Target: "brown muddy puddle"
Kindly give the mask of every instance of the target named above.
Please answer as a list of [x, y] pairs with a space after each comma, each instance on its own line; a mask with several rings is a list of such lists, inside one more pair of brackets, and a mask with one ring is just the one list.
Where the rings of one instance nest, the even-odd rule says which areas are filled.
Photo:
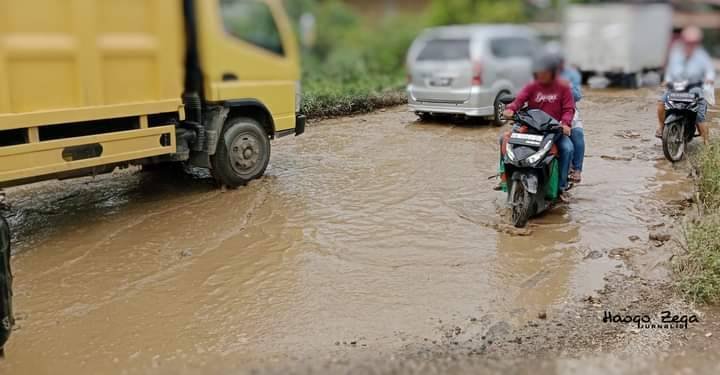
[[[650, 92], [592, 96], [582, 104], [588, 150], [583, 184], [574, 191], [572, 204], [533, 220], [529, 237], [506, 233], [499, 214], [505, 197], [491, 190], [497, 161], [497, 127], [454, 124], [421, 124], [404, 107], [366, 116], [327, 121], [310, 127], [307, 136], [276, 142], [272, 163], [265, 178], [237, 191], [218, 192], [205, 179], [169, 180], [147, 173], [120, 173], [117, 177], [49, 183], [7, 191], [14, 206], [10, 219], [16, 233], [15, 257], [17, 329], [7, 347], [8, 357], [0, 366], [2, 374], [128, 373], [180, 363], [201, 367], [211, 360], [232, 363], [236, 368], [255, 361], [282, 361], [294, 358], [324, 358], [353, 341], [364, 350], [393, 351], [405, 342], [439, 336], [438, 326], [474, 317], [513, 324], [602, 287], [606, 272], [623, 272], [622, 263], [606, 256], [610, 249], [633, 246], [628, 236], [648, 237], [648, 227], [659, 222], [664, 200], [680, 199], [692, 189], [684, 171], [666, 163], [652, 135], [654, 110]], [[602, 156], [622, 156], [630, 159], [613, 160]]]

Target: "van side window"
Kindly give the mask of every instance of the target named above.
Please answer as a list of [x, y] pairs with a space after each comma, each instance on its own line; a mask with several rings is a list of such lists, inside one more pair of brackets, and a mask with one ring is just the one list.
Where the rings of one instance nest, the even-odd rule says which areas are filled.
[[465, 60], [470, 60], [470, 39], [436, 39], [427, 41], [425, 46], [418, 56], [416, 61], [442, 61]]
[[267, 4], [259, 0], [220, 0], [220, 4], [221, 14], [225, 30], [232, 36], [279, 55], [284, 55], [281, 37], [271, 10]]
[[491, 49], [494, 56], [500, 58], [532, 57], [534, 56], [535, 50], [535, 46], [529, 39], [518, 37], [508, 37], [504, 38], [498, 38], [491, 41]]

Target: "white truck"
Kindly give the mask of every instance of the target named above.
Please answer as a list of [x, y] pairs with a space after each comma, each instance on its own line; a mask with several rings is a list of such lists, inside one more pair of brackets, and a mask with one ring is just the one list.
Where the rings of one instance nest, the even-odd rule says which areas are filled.
[[604, 76], [614, 83], [626, 87], [634, 88], [641, 85], [644, 74], [650, 72], [660, 72], [664, 67], [671, 39], [673, 10], [669, 4], [639, 4], [605, 3], [607, 4], [573, 5], [567, 7], [565, 15], [564, 41], [567, 62], [578, 67], [583, 74], [584, 79], [594, 76]]

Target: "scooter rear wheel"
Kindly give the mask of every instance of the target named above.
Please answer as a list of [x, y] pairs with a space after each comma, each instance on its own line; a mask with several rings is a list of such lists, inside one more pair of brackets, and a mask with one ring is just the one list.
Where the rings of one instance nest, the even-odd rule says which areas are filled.
[[520, 181], [513, 181], [510, 194], [511, 200], [510, 202], [512, 210], [512, 222], [515, 227], [520, 228], [524, 228], [528, 223], [531, 213], [531, 197]]

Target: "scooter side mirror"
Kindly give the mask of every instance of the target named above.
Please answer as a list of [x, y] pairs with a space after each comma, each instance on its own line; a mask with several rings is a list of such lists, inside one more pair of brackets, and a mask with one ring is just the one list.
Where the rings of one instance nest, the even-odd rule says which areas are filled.
[[508, 94], [509, 95], [504, 95], [499, 98], [499, 101], [504, 104], [506, 105], [510, 104], [515, 101], [516, 97]]

